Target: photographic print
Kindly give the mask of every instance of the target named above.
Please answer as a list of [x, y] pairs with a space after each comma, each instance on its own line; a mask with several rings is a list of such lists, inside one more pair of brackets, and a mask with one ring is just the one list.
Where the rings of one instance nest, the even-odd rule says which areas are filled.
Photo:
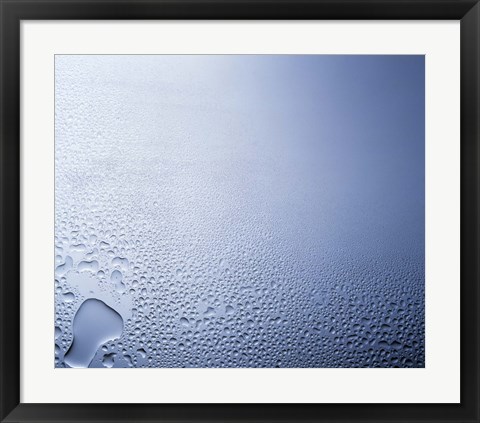
[[423, 55], [55, 55], [55, 213], [54, 292], [55, 368], [423, 368], [425, 363], [425, 61]]

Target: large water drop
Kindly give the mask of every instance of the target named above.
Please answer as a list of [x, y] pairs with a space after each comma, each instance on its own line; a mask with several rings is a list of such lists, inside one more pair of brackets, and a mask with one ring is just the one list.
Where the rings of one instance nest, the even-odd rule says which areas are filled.
[[116, 311], [98, 299], [87, 299], [79, 308], [74, 318], [73, 325], [73, 340], [69, 350], [65, 356], [65, 363], [71, 367], [80, 368], [87, 368], [94, 357], [97, 350], [103, 343], [120, 337], [123, 330], [123, 319]]

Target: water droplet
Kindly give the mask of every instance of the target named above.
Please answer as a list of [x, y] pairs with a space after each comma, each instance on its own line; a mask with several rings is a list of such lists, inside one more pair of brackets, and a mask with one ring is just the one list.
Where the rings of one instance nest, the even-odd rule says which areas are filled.
[[83, 302], [75, 315], [73, 323], [73, 338], [71, 346], [65, 356], [65, 363], [72, 367], [88, 367], [94, 356], [96, 351], [103, 343], [120, 337], [123, 330], [123, 319], [117, 312], [100, 300], [94, 299], [89, 299]]

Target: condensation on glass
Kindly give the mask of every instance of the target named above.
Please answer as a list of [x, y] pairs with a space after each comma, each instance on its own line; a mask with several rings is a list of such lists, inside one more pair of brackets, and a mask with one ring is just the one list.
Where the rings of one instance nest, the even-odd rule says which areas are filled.
[[56, 55], [55, 64], [55, 367], [425, 367], [424, 304], [424, 56], [270, 56], [266, 55], [182, 56], [112, 56]]

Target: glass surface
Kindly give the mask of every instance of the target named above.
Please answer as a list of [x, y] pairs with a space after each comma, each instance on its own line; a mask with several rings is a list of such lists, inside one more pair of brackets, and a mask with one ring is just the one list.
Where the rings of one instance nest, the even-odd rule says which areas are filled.
[[425, 367], [424, 277], [425, 79], [424, 56], [234, 55], [56, 55], [55, 68], [55, 367]]

